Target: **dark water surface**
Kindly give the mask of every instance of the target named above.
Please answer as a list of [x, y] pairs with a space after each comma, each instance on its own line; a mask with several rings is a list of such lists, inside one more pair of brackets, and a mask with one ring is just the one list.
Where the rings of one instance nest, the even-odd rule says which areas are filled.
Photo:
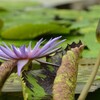
[[24, 100], [22, 94], [22, 92], [15, 92], [17, 93], [11, 92], [4, 92], [6, 93], [2, 93], [0, 97], [0, 100]]
[[[24, 100], [23, 97], [22, 92], [15, 92], [17, 93], [9, 92], [5, 92], [7, 93], [2, 93], [0, 96], [0, 100]], [[86, 99], [87, 100], [100, 100], [100, 89], [96, 90], [95, 92], [89, 93]], [[52, 100], [52, 97], [51, 96], [47, 96], [46, 97], [35, 99], [32, 100]], [[76, 94], [75, 96], [75, 100], [77, 100], [79, 95], [80, 94]]]

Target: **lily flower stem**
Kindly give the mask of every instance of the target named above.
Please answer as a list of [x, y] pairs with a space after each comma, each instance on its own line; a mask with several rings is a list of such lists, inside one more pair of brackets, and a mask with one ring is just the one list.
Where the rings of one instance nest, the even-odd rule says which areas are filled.
[[86, 97], [93, 82], [98, 71], [100, 63], [100, 51], [97, 59], [93, 70], [88, 80], [81, 93], [78, 99], [79, 100], [85, 100]]
[[5, 61], [5, 62], [1, 64], [0, 69], [0, 91], [4, 83], [11, 73], [17, 64], [17, 60], [8, 60], [10, 61]]

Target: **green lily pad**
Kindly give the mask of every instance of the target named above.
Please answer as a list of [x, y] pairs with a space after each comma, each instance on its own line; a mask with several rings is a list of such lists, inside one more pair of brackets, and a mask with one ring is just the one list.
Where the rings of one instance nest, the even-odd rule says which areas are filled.
[[39, 3], [35, 1], [35, 2], [31, 0], [26, 1], [28, 0], [20, 0], [22, 1], [18, 0], [12, 0], [6, 1], [8, 0], [3, 0], [1, 1], [0, 2], [0, 7], [2, 7], [2, 9], [11, 10], [19, 10], [23, 9], [27, 7], [31, 7], [36, 6], [41, 4]]
[[2, 29], [4, 23], [3, 20], [0, 19], [0, 29]]
[[4, 39], [32, 39], [40, 35], [44, 34], [48, 33], [46, 34], [55, 33], [60, 33], [64, 34], [62, 33], [68, 34], [69, 33], [71, 29], [69, 28], [63, 27], [65, 26], [59, 26], [61, 25], [51, 23], [49, 24], [34, 24], [28, 23], [30, 24], [25, 24], [17, 26], [12, 27], [7, 29], [1, 33], [1, 37]]

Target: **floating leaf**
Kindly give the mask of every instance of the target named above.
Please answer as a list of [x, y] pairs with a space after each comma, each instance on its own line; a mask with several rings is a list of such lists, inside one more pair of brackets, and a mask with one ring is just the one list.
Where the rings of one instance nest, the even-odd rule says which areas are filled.
[[19, 0], [15, 1], [17, 0], [12, 0], [6, 1], [8, 0], [4, 0], [0, 1], [0, 7], [4, 8], [2, 9], [13, 10], [20, 10], [30, 6], [30, 7], [38, 5], [40, 5], [40, 3], [34, 2], [30, 0], [29, 1], [25, 0], [20, 0], [22, 1]]
[[[86, 59], [87, 57], [90, 58], [96, 58], [98, 54], [97, 50], [99, 50], [100, 49], [100, 45], [97, 41], [96, 36], [96, 29], [98, 21], [89, 26], [81, 29], [80, 31], [83, 33], [85, 33], [84, 38], [81, 39], [84, 43], [89, 49], [90, 50], [85, 50], [83, 53], [83, 55]], [[91, 35], [91, 39], [90, 37]]]
[[66, 27], [55, 24], [50, 23], [48, 24], [33, 24], [29, 23], [31, 24], [25, 24], [13, 27], [7, 29], [1, 33], [1, 37], [5, 39], [31, 39], [43, 34], [44, 34], [48, 33], [46, 34], [55, 33], [66, 33], [64, 34], [68, 33], [67, 34], [70, 32], [70, 28], [67, 29]]
[[1, 7], [0, 8], [0, 12], [6, 12], [7, 10]]
[[0, 30], [2, 28], [4, 23], [3, 24], [3, 20], [0, 19]]

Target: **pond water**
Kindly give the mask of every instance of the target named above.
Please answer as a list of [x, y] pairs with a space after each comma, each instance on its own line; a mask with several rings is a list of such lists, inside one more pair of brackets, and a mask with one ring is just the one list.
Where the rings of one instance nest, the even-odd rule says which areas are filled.
[[6, 93], [1, 93], [0, 100], [24, 100], [22, 94], [22, 92], [15, 92], [17, 93], [13, 92], [4, 92]]
[[[17, 93], [11, 92], [5, 92], [7, 93], [2, 93], [0, 97], [0, 100], [24, 100], [22, 94], [22, 92], [15, 92]], [[100, 89], [96, 90], [95, 92], [89, 93], [86, 99], [87, 100], [100, 100]], [[50, 96], [46, 96], [42, 98], [34, 99], [35, 100], [52, 100], [52, 97]], [[76, 94], [75, 96], [75, 100], [77, 100], [79, 95], [80, 94]], [[37, 97], [36, 96], [36, 98], [37, 98]]]
[[[84, 100], [100, 100], [100, 89], [98, 89], [94, 92], [89, 93], [86, 99]], [[75, 96], [75, 100], [77, 100], [79, 95], [80, 94], [76, 94]]]

